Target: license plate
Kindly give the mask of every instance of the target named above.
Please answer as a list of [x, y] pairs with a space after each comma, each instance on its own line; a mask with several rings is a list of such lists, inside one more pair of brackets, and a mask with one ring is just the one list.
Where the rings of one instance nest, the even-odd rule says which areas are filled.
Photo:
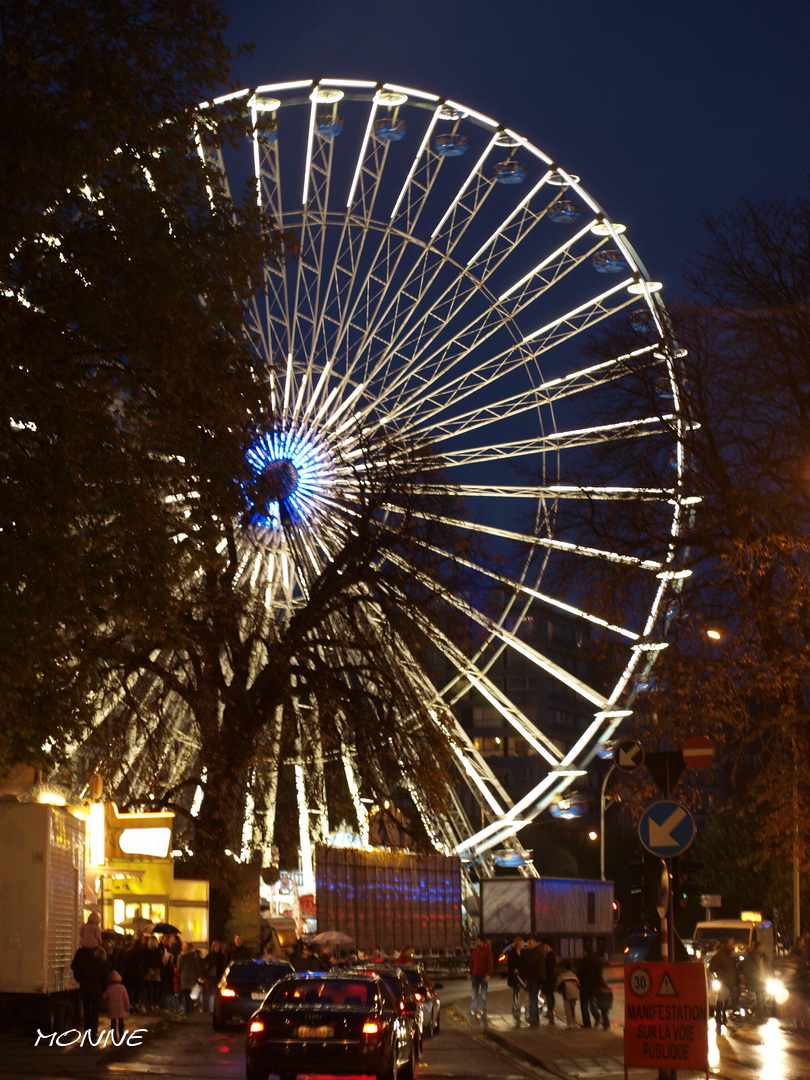
[[328, 1026], [299, 1026], [297, 1033], [299, 1038], [306, 1039], [328, 1039], [333, 1033], [333, 1029]]
[[266, 995], [264, 992], [251, 992], [251, 999], [255, 1000], [262, 1001]]

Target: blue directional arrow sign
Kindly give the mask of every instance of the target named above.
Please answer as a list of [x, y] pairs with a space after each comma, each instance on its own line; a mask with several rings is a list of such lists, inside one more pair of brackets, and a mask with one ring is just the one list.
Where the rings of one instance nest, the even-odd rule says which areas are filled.
[[674, 857], [682, 853], [692, 844], [696, 831], [695, 821], [689, 810], [681, 804], [670, 800], [663, 800], [652, 804], [644, 810], [638, 826], [639, 837], [643, 846], [653, 855], [662, 858]]

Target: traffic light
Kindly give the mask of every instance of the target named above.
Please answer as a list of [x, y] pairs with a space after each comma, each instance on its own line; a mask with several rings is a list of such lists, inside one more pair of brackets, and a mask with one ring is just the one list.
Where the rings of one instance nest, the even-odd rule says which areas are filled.
[[648, 854], [644, 854], [641, 859], [629, 864], [629, 868], [633, 873], [630, 889], [631, 895], [639, 897], [641, 912], [650, 914], [655, 913], [662, 899], [662, 879], [665, 865], [661, 858]]
[[614, 929], [618, 927], [621, 917], [621, 909], [619, 901], [615, 899], [612, 901], [613, 921]]
[[672, 867], [672, 884], [675, 906], [680, 909], [686, 908], [691, 897], [703, 891], [699, 878], [699, 874], [703, 867], [703, 862], [680, 856], [673, 860]]

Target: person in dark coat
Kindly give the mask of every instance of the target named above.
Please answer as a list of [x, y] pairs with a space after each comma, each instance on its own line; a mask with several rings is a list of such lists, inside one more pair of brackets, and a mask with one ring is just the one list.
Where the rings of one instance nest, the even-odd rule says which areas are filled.
[[202, 960], [197, 950], [187, 941], [182, 944], [182, 950], [177, 962], [177, 969], [179, 977], [184, 1010], [187, 1016], [194, 1011], [194, 999], [192, 994], [202, 977], [203, 971]]
[[244, 944], [242, 936], [235, 933], [232, 944], [227, 947], [226, 952], [226, 956], [229, 963], [238, 960], [244, 960], [251, 959], [253, 954], [250, 948]]
[[99, 1016], [102, 998], [107, 986], [108, 978], [107, 954], [105, 948], [100, 947], [91, 951], [85, 948], [77, 951], [71, 964], [74, 977], [79, 984], [84, 1022], [84, 1029], [94, 1037], [98, 1034]]
[[554, 1025], [555, 1021], [554, 1007], [555, 1003], [555, 992], [557, 980], [557, 958], [551, 941], [545, 939], [540, 943], [544, 953], [545, 972], [542, 987], [543, 993], [546, 998], [548, 1025]]
[[603, 961], [594, 953], [591, 943], [586, 941], [583, 946], [583, 956], [578, 959], [575, 966], [575, 971], [580, 983], [580, 1004], [583, 1028], [591, 1028], [592, 1000], [599, 992], [604, 980], [603, 972], [604, 966]]
[[539, 1027], [539, 995], [545, 976], [546, 969], [544, 952], [535, 934], [531, 933], [527, 940], [525, 967], [525, 976], [528, 995], [528, 1017], [529, 1027]]
[[520, 991], [526, 989], [525, 970], [526, 953], [522, 936], [516, 936], [511, 948], [507, 954], [507, 982], [512, 991], [512, 1011], [516, 1016], [520, 1015], [521, 1008], [520, 1001]]
[[162, 954], [156, 937], [150, 936], [140, 954], [141, 976], [141, 987], [143, 995], [144, 1012], [159, 1013], [162, 972]]
[[130, 1011], [137, 1012], [142, 1004], [141, 985], [142, 968], [141, 963], [141, 953], [145, 944], [139, 939], [131, 939], [126, 944], [119, 957], [118, 970], [121, 975], [123, 984], [127, 991], [130, 1003]]
[[209, 950], [202, 962], [203, 971], [207, 986], [208, 996], [208, 1010], [213, 1014], [215, 997], [217, 986], [227, 965], [227, 959], [220, 940], [213, 940]]

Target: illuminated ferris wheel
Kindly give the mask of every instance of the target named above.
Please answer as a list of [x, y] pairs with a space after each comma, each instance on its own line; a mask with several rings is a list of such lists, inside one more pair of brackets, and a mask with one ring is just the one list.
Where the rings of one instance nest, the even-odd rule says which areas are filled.
[[[391, 441], [429, 447], [458, 498], [441, 524], [463, 552], [478, 538], [493, 557], [458, 555], [472, 587], [454, 602], [474, 629], [467, 646], [425, 626], [444, 664], [440, 681], [411, 663], [412, 689], [451, 746], [454, 763], [472, 798], [454, 797], [454, 810], [428, 823], [437, 848], [475, 860], [504, 847], [519, 851], [518, 829], [558, 798], [622, 721], [638, 684], [661, 646], [669, 596], [679, 575], [674, 548], [691, 500], [683, 485], [682, 428], [675, 377], [677, 356], [660, 296], [626, 236], [573, 175], [518, 133], [459, 103], [410, 88], [352, 80], [322, 79], [261, 86], [219, 100], [244, 106], [253, 133], [243, 146], [216, 159], [224, 183], [236, 191], [248, 178], [260, 208], [299, 240], [297, 257], [265, 267], [266, 292], [247, 312], [247, 329], [268, 372], [271, 428], [257, 439], [248, 456], [258, 492], [243, 526], [242, 581], [261, 593], [271, 618], [288, 619], [320, 564], [335, 557], [351, 530], [351, 464]], [[518, 707], [492, 673], [500, 657], [512, 650], [585, 704], [591, 719], [565, 749]], [[538, 758], [540, 779], [525, 797], [513, 801], [457, 719], [459, 702], [473, 691]], [[537, 603], [608, 642], [615, 672], [600, 689], [527, 643], [520, 623]], [[588, 519], [616, 523], [642, 507], [656, 520], [648, 535], [613, 546], [586, 532]], [[311, 844], [318, 781], [297, 764], [302, 856]], [[584, 349], [591, 330], [615, 326], [632, 345], [598, 359]], [[605, 566], [619, 583], [613, 608], [588, 585]], [[653, 378], [657, 391], [647, 407], [625, 390], [643, 372]], [[361, 836], [368, 836], [359, 780], [345, 761]], [[647, 468], [641, 484], [627, 461], [640, 450]]]

